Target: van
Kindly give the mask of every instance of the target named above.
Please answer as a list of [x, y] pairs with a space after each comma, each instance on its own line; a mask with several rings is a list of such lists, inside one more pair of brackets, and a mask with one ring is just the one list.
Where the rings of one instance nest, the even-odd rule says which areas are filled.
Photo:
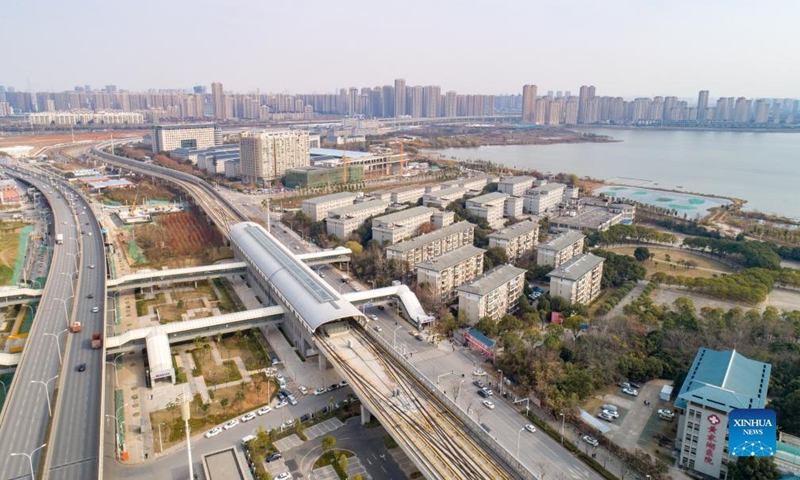
[[256, 436], [251, 434], [244, 437], [241, 441], [242, 445], [244, 446], [249, 442], [256, 439], [257, 438]]

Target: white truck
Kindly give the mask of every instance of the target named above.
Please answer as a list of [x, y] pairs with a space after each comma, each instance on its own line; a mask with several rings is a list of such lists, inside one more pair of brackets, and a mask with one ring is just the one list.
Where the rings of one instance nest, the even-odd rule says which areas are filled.
[[56, 244], [60, 244], [59, 245], [63, 244], [63, 240], [64, 238], [63, 234], [60, 234], [60, 233], [56, 235], [55, 240], [56, 240]]

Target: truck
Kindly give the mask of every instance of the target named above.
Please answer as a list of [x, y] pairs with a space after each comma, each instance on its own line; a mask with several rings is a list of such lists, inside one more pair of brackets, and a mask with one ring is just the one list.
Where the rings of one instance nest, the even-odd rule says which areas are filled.
[[100, 349], [102, 346], [102, 336], [100, 332], [96, 332], [92, 334], [92, 344], [91, 342], [92, 349]]
[[78, 333], [78, 332], [82, 331], [82, 323], [77, 321], [73, 323], [71, 327], [71, 331], [74, 333]]
[[59, 245], [63, 244], [63, 240], [64, 238], [63, 234], [60, 233], [56, 235], [55, 240], [56, 240], [56, 244], [60, 244]]

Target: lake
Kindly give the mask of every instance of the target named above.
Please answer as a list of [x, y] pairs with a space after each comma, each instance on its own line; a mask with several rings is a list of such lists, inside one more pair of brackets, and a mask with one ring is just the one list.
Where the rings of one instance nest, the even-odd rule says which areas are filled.
[[649, 130], [586, 129], [585, 131], [610, 136], [620, 142], [541, 145], [489, 146], [469, 149], [444, 149], [436, 152], [447, 158], [487, 160], [510, 167], [534, 169], [550, 173], [568, 172], [612, 182], [734, 197], [748, 200], [745, 208], [800, 219], [800, 134], [793, 133]]

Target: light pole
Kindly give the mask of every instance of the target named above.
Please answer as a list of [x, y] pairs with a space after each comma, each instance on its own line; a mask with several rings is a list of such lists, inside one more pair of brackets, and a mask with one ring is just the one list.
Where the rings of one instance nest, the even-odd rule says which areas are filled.
[[55, 376], [46, 381], [31, 380], [31, 383], [37, 383], [43, 386], [45, 390], [45, 394], [48, 406], [49, 416], [52, 417], [52, 411], [50, 401], [48, 384], [52, 381], [58, 378], [59, 375], [55, 375]]
[[517, 446], [516, 454], [517, 460], [519, 457], [520, 445], [521, 435], [521, 434], [525, 429], [524, 425], [519, 431], [518, 433]]
[[[116, 422], [116, 427], [117, 433], [116, 431], [115, 441], [117, 456], [119, 458], [121, 447], [120, 438], [121, 428], [119, 420], [119, 411], [123, 409], [130, 404], [126, 404], [116, 409], [115, 413], [114, 418]], [[111, 416], [108, 413], [107, 416]]]
[[0, 385], [4, 386], [3, 387], [4, 395], [4, 402], [7, 397], [7, 388], [5, 384], [1, 379], [0, 381]]
[[75, 292], [74, 291], [73, 278], [73, 274], [77, 274], [79, 272], [75, 271], [77, 272], [69, 273], [65, 272], [61, 272], [62, 275], [66, 275], [70, 277], [70, 281], [68, 283], [71, 288], [72, 296], [74, 297]]
[[500, 375], [499, 390], [502, 395], [503, 389], [503, 374], [502, 370], [499, 369], [496, 371], [500, 373]]
[[115, 356], [113, 361], [109, 362], [108, 361], [105, 363], [110, 363], [114, 366], [115, 378], [115, 386], [118, 386], [118, 370], [117, 365], [116, 363], [119, 357], [124, 355], [124, 353], [120, 353]]
[[453, 374], [454, 372], [452, 369], [450, 372], [446, 372], [442, 374], [437, 376], [437, 385], [439, 385], [440, 381], [441, 378], [445, 376]]
[[560, 416], [562, 420], [561, 428], [560, 431], [561, 443], [563, 446], [564, 440], [564, 429], [565, 417], [563, 413], [559, 413]]
[[[115, 454], [117, 459], [119, 459], [119, 452], [118, 448], [119, 442], [119, 438], [118, 433], [115, 437]], [[109, 414], [104, 414], [108, 418], [112, 418], [115, 422], [115, 427], [117, 431], [117, 432], [119, 432], [119, 423], [117, 417], [114, 416]]]
[[[75, 270], [77, 273], [78, 269], [78, 263], [77, 258], [79, 254], [77, 252], [75, 253], [66, 252], [69, 256], [73, 257], [73, 258], [75, 265]], [[76, 242], [77, 244], [77, 240], [75, 240]]]
[[32, 458], [35, 453], [46, 446], [46, 444], [44, 444], [39, 447], [33, 450], [31, 454], [23, 453], [10, 453], [10, 456], [24, 456], [28, 458], [30, 467], [31, 475], [32, 480], [36, 479], [35, 472], [33, 466]]
[[64, 307], [65, 317], [65, 321], [68, 328], [69, 326], [69, 316], [66, 304], [67, 304], [67, 300], [70, 299], [74, 298], [74, 296], [72, 296], [65, 299], [55, 298], [55, 300], [61, 301]]
[[54, 338], [56, 342], [58, 355], [59, 357], [60, 365], [63, 365], [63, 361], [61, 353], [59, 337], [59, 335], [63, 333], [68, 332], [68, 329], [65, 328], [65, 329], [57, 333], [53, 333], [45, 332], [44, 335], [48, 335], [53, 337]]
[[403, 325], [399, 325], [394, 331], [393, 336], [393, 347], [396, 347], [396, 335], [397, 331], [403, 327]]
[[466, 379], [462, 379], [459, 383], [459, 384], [457, 388], [456, 393], [454, 397], [454, 401], [457, 402], [458, 400], [459, 395], [460, 397], [461, 388]]

